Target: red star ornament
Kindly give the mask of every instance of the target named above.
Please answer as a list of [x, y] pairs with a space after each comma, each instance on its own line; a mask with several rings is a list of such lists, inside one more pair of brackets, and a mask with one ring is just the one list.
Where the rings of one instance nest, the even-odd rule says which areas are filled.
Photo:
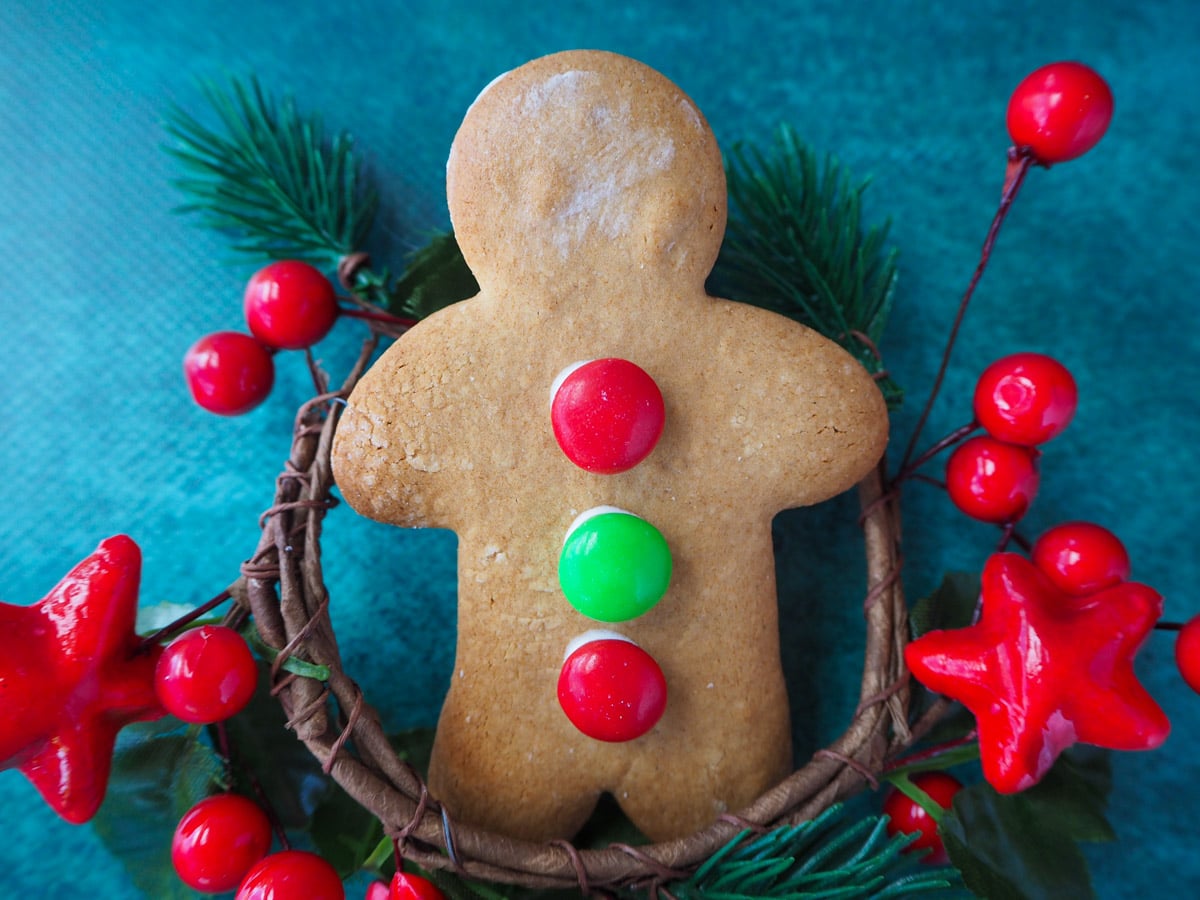
[[1073, 597], [1058, 590], [1040, 570], [1018, 554], [1002, 553], [989, 557], [982, 574], [982, 615], [976, 624], [963, 629], [931, 632], [907, 645], [905, 659], [912, 673], [925, 687], [961, 702], [976, 716], [983, 774], [995, 789], [1005, 794], [1023, 790], [1038, 782], [1064, 750], [1076, 741], [1119, 750], [1154, 749], [1166, 739], [1169, 729], [1168, 717], [1135, 677], [1133, 657], [1162, 612], [1162, 596], [1143, 584], [1123, 583], [1090, 595]]
[[52, 808], [65, 820], [78, 824], [89, 820], [98, 809], [106, 792], [116, 733], [126, 724], [165, 715], [155, 695], [153, 673], [161, 648], [157, 646], [140, 651], [135, 626], [141, 557], [139, 547], [125, 535], [105, 539], [92, 554], [75, 566], [44, 599], [30, 607], [0, 603], [0, 769], [17, 768], [32, 782]]

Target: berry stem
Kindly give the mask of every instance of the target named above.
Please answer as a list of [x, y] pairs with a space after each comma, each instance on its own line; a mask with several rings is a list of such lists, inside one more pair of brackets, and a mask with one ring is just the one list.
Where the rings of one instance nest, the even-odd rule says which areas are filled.
[[1015, 522], [1008, 522], [1002, 525], [1002, 533], [995, 552], [1000, 553], [1005, 552], [1009, 544], [1012, 540], [1015, 532]]
[[1000, 203], [985, 238], [979, 261], [961, 301], [944, 349], [940, 365], [931, 391], [909, 441], [899, 471], [907, 470], [914, 454], [917, 442], [942, 386], [957, 337], [968, 307], [989, 260], [1001, 227], [1029, 169], [1035, 160], [1025, 149], [1010, 148], [1005, 181]]
[[936, 823], [940, 823], [945, 808], [941, 807], [928, 793], [912, 781], [907, 772], [897, 772], [887, 779], [896, 789], [914, 803], [922, 808], [927, 815]]
[[218, 752], [223, 761], [224, 779], [227, 790], [234, 782], [234, 773], [231, 744], [227, 728], [224, 721], [219, 721], [212, 726], [216, 734]]
[[960, 442], [977, 430], [979, 426], [977, 422], [972, 421], [954, 430], [938, 441], [913, 460], [894, 477], [893, 484], [898, 484], [904, 480], [914, 476], [915, 472], [937, 455], [946, 449]]
[[143, 637], [135, 650], [135, 654], [141, 652], [173, 635], [230, 599], [232, 595], [228, 588], [200, 606], [147, 636]]
[[267, 796], [260, 781], [254, 773], [247, 773], [254, 792], [269, 821], [282, 849], [286, 851], [292, 849], [284, 826], [274, 806]]
[[383, 323], [407, 329], [416, 324], [417, 319], [395, 316], [385, 312], [352, 307], [341, 306], [338, 313], [344, 317], [354, 318]]
[[362, 869], [371, 872], [377, 872], [382, 877], [389, 859], [394, 859], [398, 870], [401, 860], [393, 838], [385, 836], [378, 843], [361, 865]]
[[978, 758], [977, 732], [973, 729], [961, 737], [938, 744], [894, 760], [885, 767], [883, 775], [893, 781], [893, 776], [920, 771], [944, 768]]

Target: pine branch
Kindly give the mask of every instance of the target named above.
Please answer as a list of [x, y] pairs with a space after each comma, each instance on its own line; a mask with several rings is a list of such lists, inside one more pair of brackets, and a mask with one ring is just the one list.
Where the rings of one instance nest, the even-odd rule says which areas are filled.
[[236, 250], [270, 258], [303, 259], [326, 268], [335, 268], [340, 258], [363, 247], [378, 206], [378, 194], [363, 175], [363, 164], [346, 132], [326, 139], [320, 117], [300, 114], [290, 96], [277, 103], [252, 77], [247, 83], [234, 79], [226, 90], [206, 81], [203, 90], [221, 128], [214, 131], [178, 107], [172, 107], [167, 116], [166, 130], [176, 142], [166, 150], [181, 162], [188, 175], [174, 181], [189, 200], [177, 210], [199, 216], [201, 224], [232, 233]]
[[871, 816], [846, 824], [842, 806], [834, 806], [809, 822], [778, 828], [757, 836], [745, 830], [701, 866], [690, 879], [667, 886], [671, 894], [679, 900], [748, 900], [752, 898], [787, 898], [813, 900], [817, 898], [894, 898], [923, 897], [949, 890], [963, 895], [957, 872], [950, 867], [932, 868], [914, 863], [912, 856], [901, 855], [911, 839], [886, 835], [886, 818]]
[[861, 197], [867, 184], [854, 185], [842, 165], [829, 156], [819, 163], [814, 152], [784, 124], [770, 156], [751, 146], [735, 145], [727, 161], [730, 218], [725, 241], [712, 277], [712, 292], [784, 313], [834, 340], [858, 358], [877, 378], [890, 408], [899, 404], [903, 392], [887, 374], [877, 351], [892, 303], [896, 276], [896, 250], [886, 247], [888, 224], [862, 230]]

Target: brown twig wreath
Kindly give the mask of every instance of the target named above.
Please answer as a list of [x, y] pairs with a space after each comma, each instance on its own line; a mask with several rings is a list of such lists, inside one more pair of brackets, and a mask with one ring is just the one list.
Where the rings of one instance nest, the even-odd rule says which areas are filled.
[[[278, 653], [271, 670], [272, 690], [286, 714], [288, 725], [347, 793], [377, 817], [404, 857], [427, 869], [453, 868], [465, 877], [537, 888], [580, 888], [585, 894], [606, 888], [643, 887], [651, 889], [688, 874], [745, 829], [760, 830], [806, 821], [876, 780], [888, 759], [912, 743], [936, 718], [928, 715], [910, 727], [908, 678], [902, 658], [909, 627], [900, 573], [898, 506], [882, 463], [858, 485], [867, 566], [866, 639], [858, 708], [839, 739], [749, 806], [683, 839], [635, 847], [616, 843], [604, 849], [580, 849], [566, 841], [539, 844], [513, 839], [454, 822], [412, 767], [396, 755], [376, 714], [353, 679], [344, 670], [329, 613], [330, 597], [323, 578], [320, 542], [324, 516], [334, 504], [330, 451], [340, 412], [375, 351], [378, 337], [367, 342], [341, 389], [330, 391], [325, 377], [314, 370], [320, 391], [297, 412], [291, 453], [277, 481], [273, 505], [261, 516], [262, 539], [232, 593], [252, 614], [261, 639]], [[328, 668], [327, 682], [285, 671], [282, 664], [291, 656]]]

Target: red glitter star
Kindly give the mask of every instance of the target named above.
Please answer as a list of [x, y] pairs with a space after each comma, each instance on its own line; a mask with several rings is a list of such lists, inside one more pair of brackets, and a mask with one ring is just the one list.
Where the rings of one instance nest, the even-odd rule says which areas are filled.
[[45, 598], [31, 607], [0, 604], [0, 769], [19, 768], [60, 816], [73, 823], [83, 823], [94, 815], [105, 795], [117, 731], [130, 722], [157, 718], [164, 714], [155, 695], [153, 672], [161, 648], [155, 647], [138, 652], [139, 638], [134, 631], [140, 570], [140, 550], [130, 538], [120, 535], [103, 541], [97, 550], [73, 568]]
[[990, 785], [1004, 794], [1022, 790], [1038, 782], [1062, 751], [1077, 742], [1122, 750], [1152, 749], [1163, 743], [1170, 729], [1166, 715], [1137, 679], [1132, 665], [1136, 652], [1162, 612], [1162, 597], [1145, 585], [1126, 582], [1087, 596], [1073, 597], [1059, 591], [1034, 565], [1019, 555], [1006, 553], [990, 556], [982, 575], [982, 614], [978, 623], [965, 629], [931, 632], [907, 645], [905, 657], [911, 672], [926, 687], [961, 702], [976, 716], [983, 772]]

